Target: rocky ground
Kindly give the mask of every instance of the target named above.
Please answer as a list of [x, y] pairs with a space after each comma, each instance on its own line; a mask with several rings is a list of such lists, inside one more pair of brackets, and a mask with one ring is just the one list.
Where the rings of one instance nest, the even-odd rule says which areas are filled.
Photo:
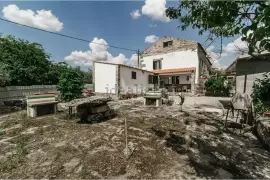
[[[179, 179], [212, 178], [270, 178], [270, 153], [264, 149], [255, 137], [251, 134], [240, 135], [233, 132], [223, 132], [221, 110], [210, 107], [200, 106], [185, 108], [181, 113], [178, 106], [144, 107], [141, 99], [110, 102], [109, 105], [119, 114], [115, 118], [98, 124], [81, 124], [73, 120], [67, 120], [65, 112], [55, 115], [39, 117], [35, 119], [27, 118], [24, 111], [4, 115], [0, 117], [0, 178], [30, 178], [34, 179], [41, 178], [102, 178], [133, 179], [141, 178], [170, 179], [175, 178]], [[124, 153], [125, 145], [124, 118], [127, 118], [128, 130], [128, 137], [129, 147], [133, 150], [127, 160]]]

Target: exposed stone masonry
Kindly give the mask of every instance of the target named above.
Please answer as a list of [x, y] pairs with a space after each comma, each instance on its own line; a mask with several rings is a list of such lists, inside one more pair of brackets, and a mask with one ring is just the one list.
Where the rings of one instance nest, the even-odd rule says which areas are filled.
[[[166, 36], [162, 38], [150, 47], [145, 50], [142, 54], [143, 57], [148, 56], [160, 54], [166, 53], [183, 50], [194, 50], [198, 48], [198, 43], [194, 41], [181, 39], [182, 38], [178, 38], [166, 37]], [[173, 41], [173, 42], [172, 46], [163, 48], [163, 42], [167, 42], [168, 41]]]

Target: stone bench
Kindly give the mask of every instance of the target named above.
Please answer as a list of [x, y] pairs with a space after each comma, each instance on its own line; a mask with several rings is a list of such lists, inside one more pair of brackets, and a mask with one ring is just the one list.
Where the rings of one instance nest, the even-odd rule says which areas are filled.
[[34, 117], [49, 114], [53, 114], [57, 112], [57, 105], [58, 101], [56, 101], [56, 95], [54, 94], [41, 94], [39, 95], [34, 95], [28, 96], [26, 97], [27, 105], [27, 116]]

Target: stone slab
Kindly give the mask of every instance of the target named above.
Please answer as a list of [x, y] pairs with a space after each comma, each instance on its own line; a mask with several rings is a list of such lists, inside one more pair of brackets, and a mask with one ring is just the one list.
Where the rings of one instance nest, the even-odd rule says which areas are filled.
[[90, 96], [92, 97], [77, 99], [73, 100], [67, 105], [70, 106], [75, 106], [79, 107], [77, 106], [83, 107], [98, 106], [103, 105], [112, 100], [112, 98], [110, 97], [94, 96]]

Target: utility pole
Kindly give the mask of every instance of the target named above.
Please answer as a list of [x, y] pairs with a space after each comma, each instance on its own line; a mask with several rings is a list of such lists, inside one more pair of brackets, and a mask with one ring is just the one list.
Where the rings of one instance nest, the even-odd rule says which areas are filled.
[[139, 65], [137, 65], [139, 69], [140, 67], [140, 52], [139, 48], [137, 52], [137, 56], [138, 60], [137, 58], [138, 64]]

